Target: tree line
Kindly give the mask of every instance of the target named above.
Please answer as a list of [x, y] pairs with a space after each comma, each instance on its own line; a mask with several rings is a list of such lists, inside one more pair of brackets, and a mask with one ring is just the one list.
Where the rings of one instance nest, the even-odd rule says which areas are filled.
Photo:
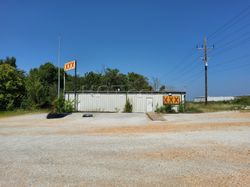
[[[36, 108], [49, 108], [53, 105], [53, 101], [57, 98], [58, 70], [59, 69], [50, 62], [45, 63], [36, 68], [32, 69], [27, 73], [17, 67], [15, 57], [8, 57], [5, 59], [0, 60], [0, 110], [13, 110], [17, 108], [29, 109]], [[149, 91], [161, 91], [165, 90], [165, 86], [160, 86], [160, 88], [157, 80], [150, 84], [149, 79], [142, 75], [132, 72], [125, 74], [122, 73], [117, 69], [106, 68], [102, 73], [93, 71], [85, 73], [83, 76], [77, 75], [77, 80], [76, 85], [77, 91]], [[74, 91], [74, 76], [66, 73], [66, 91]], [[60, 88], [63, 89], [63, 81], [64, 71], [61, 67], [60, 72]], [[155, 88], [157, 84], [158, 88]]]

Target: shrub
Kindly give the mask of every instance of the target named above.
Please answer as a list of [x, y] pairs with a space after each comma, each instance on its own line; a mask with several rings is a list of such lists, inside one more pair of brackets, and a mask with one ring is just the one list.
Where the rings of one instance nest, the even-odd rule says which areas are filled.
[[184, 104], [180, 104], [178, 110], [180, 113], [181, 113], [185, 112], [185, 108]]
[[69, 113], [73, 112], [73, 107], [74, 101], [65, 101], [64, 97], [61, 96], [61, 97], [55, 100], [54, 102], [53, 113]]
[[235, 100], [231, 101], [235, 104], [246, 105], [250, 105], [250, 96], [243, 96], [241, 97], [237, 97]]
[[171, 105], [164, 105], [160, 107], [157, 107], [155, 111], [155, 112], [160, 113], [175, 113], [175, 109], [174, 111], [171, 107]]
[[65, 112], [70, 113], [72, 113], [74, 110], [74, 101], [72, 101], [68, 100], [70, 101], [65, 101], [64, 105], [65, 111]]
[[54, 113], [63, 113], [64, 111], [64, 105], [65, 101], [63, 97], [61, 97], [57, 99], [54, 101]]
[[127, 99], [125, 104], [124, 111], [124, 112], [131, 113], [133, 109], [133, 107], [129, 100], [130, 99]]

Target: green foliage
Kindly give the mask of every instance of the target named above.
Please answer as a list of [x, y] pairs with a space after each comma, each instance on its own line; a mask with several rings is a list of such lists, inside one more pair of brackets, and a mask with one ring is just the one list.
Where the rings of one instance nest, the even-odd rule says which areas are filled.
[[185, 112], [185, 105], [184, 104], [180, 104], [178, 108], [178, 112], [182, 113]]
[[24, 74], [22, 71], [18, 70], [14, 67], [6, 63], [1, 63], [0, 66], [0, 110], [12, 110], [15, 108], [20, 107], [22, 100], [24, 97], [25, 93], [24, 78]]
[[130, 101], [128, 100], [130, 99], [127, 99], [125, 104], [124, 111], [124, 112], [129, 113], [131, 113], [133, 111], [133, 107]]
[[166, 87], [167, 86], [163, 85], [159, 88], [159, 91], [163, 91], [161, 92], [166, 91]]
[[82, 81], [83, 81], [83, 85], [85, 86], [84, 89], [87, 90], [95, 90], [95, 92], [98, 88], [98, 87], [102, 85], [102, 75], [99, 73], [91, 72], [87, 72], [89, 73], [86, 73]]
[[250, 106], [250, 96], [241, 96], [243, 97], [238, 97], [234, 100], [231, 102], [234, 104], [245, 105], [246, 107], [246, 105]]
[[186, 108], [185, 112], [190, 113], [202, 113], [203, 112], [201, 108], [204, 106], [201, 107], [200, 105], [195, 105], [197, 104], [191, 103], [190, 102], [186, 104], [186, 106], [185, 110]]
[[157, 106], [156, 110], [155, 111], [155, 112], [160, 113], [175, 113], [175, 110], [172, 109], [171, 105], [164, 105], [160, 107]]
[[[26, 81], [27, 99], [30, 103], [30, 105], [34, 106], [36, 108], [46, 108], [51, 107], [52, 103], [52, 101], [56, 99], [57, 93], [57, 68], [51, 63], [46, 63], [42, 65], [39, 68], [31, 69], [27, 78], [26, 77]], [[61, 79], [62, 81], [62, 76]]]
[[[147, 78], [139, 74], [134, 73], [132, 72], [127, 74], [127, 75], [122, 73], [117, 69], [112, 69], [108, 68], [102, 73], [96, 73], [92, 71], [87, 73], [85, 73], [85, 75], [81, 77], [77, 76], [77, 90], [82, 90], [103, 91], [117, 91], [118, 89], [121, 91], [137, 90], [138, 91], [144, 90], [145, 91], [149, 91], [153, 90], [149, 83]], [[73, 91], [74, 89], [74, 76], [70, 75], [66, 75], [66, 90], [69, 91]]]
[[150, 86], [148, 79], [142, 75], [132, 72], [131, 72], [127, 74], [127, 78], [128, 84], [127, 82], [128, 88], [126, 89], [131, 90], [138, 90], [136, 91], [145, 90], [151, 91], [153, 90], [152, 86]]
[[194, 113], [209, 112], [226, 111], [237, 110], [241, 108], [240, 105], [231, 103], [232, 102], [208, 102], [208, 103], [206, 106], [204, 103], [200, 103], [188, 102], [187, 101], [185, 111], [188, 113]]
[[107, 68], [105, 71], [105, 73], [103, 77], [102, 82], [103, 85], [107, 85], [109, 90], [117, 90], [118, 88], [122, 89], [122, 87], [125, 87], [127, 82], [126, 81], [126, 75], [125, 75], [121, 73], [120, 73], [118, 69], [113, 69]]
[[[28, 109], [51, 108], [57, 96], [58, 69], [50, 62], [43, 64], [40, 67], [31, 69], [26, 76], [23, 71], [18, 70], [16, 64], [16, 59], [13, 57], [7, 57], [6, 59], [0, 60], [0, 110], [12, 110], [17, 108]], [[77, 90], [109, 91], [136, 91], [151, 91], [152, 89], [147, 78], [139, 74], [132, 72], [125, 74], [121, 73], [118, 69], [113, 69], [107, 68], [102, 73], [90, 72], [87, 73], [83, 76], [77, 76]], [[66, 91], [74, 91], [74, 76], [66, 73]], [[62, 90], [63, 84], [63, 78], [64, 70], [60, 69], [61, 74], [60, 81], [60, 87]], [[66, 111], [73, 109], [72, 104], [65, 101]], [[128, 105], [128, 109], [132, 111], [132, 106]], [[56, 104], [60, 106], [60, 102]]]
[[74, 110], [74, 101], [70, 101], [69, 99], [69, 101], [65, 100], [64, 105], [65, 112], [70, 113], [72, 113]]
[[65, 101], [63, 97], [59, 97], [61, 98], [55, 100], [54, 105], [54, 113], [64, 113], [64, 111]]
[[15, 110], [9, 111], [0, 111], [0, 118], [10, 117], [15, 116], [26, 114], [42, 113], [48, 113], [48, 110], [43, 110], [45, 109], [41, 110], [42, 109], [36, 110], [16, 109]]
[[246, 106], [250, 106], [250, 96], [244, 96], [240, 97], [238, 97], [234, 100], [230, 101], [209, 102], [206, 106], [204, 103], [186, 102], [185, 107], [185, 112], [192, 113], [210, 112], [225, 111], [240, 110], [244, 110]]
[[54, 103], [53, 109], [53, 113], [69, 113], [73, 112], [73, 109], [74, 101], [67, 101], [64, 99], [65, 98], [61, 96], [61, 97], [55, 100]]
[[7, 64], [15, 68], [17, 68], [16, 64], [16, 60], [15, 57], [6, 57], [6, 59], [5, 60], [1, 60], [0, 58], [0, 65], [3, 64]]

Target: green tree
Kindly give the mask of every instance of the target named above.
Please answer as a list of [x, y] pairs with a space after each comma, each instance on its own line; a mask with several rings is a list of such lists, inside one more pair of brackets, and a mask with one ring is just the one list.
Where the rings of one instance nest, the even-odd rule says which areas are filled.
[[132, 72], [131, 72], [127, 74], [128, 84], [128, 90], [138, 90], [136, 91], [146, 90], [151, 91], [152, 89], [152, 88], [149, 83], [147, 78], [142, 75]]
[[[89, 90], [98, 91], [96, 90], [103, 91], [109, 90], [112, 91], [117, 91], [118, 89], [122, 91], [135, 90], [139, 91], [143, 90], [146, 91], [151, 91], [152, 87], [149, 83], [148, 79], [142, 75], [133, 72], [126, 74], [128, 75], [121, 73], [118, 69], [114, 69], [108, 68], [102, 73], [96, 73], [92, 71], [90, 72], [85, 73], [83, 77], [77, 76], [77, 90]], [[73, 91], [74, 89], [74, 76], [67, 74], [66, 79], [66, 91]]]
[[102, 85], [107, 85], [108, 89], [113, 91], [118, 89], [123, 90], [125, 90], [127, 86], [127, 79], [126, 75], [122, 74], [118, 69], [113, 69], [107, 68], [103, 76], [102, 83]]
[[166, 91], [166, 86], [164, 85], [162, 85], [159, 90], [159, 91], [163, 91], [161, 92]]
[[98, 87], [102, 85], [102, 75], [100, 73], [96, 73], [91, 71], [91, 72], [86, 73], [83, 79], [83, 83], [85, 91], [86, 90], [95, 90], [95, 92], [98, 88]]
[[16, 68], [17, 68], [16, 63], [16, 58], [14, 57], [6, 57], [6, 59], [4, 60], [0, 60], [0, 65], [3, 64], [8, 64], [13, 67]]
[[8, 63], [0, 63], [0, 110], [12, 110], [18, 107], [20, 107], [23, 97], [24, 98], [25, 92], [24, 77], [25, 79], [24, 72], [19, 70], [18, 70], [13, 66], [12, 66]]
[[[52, 106], [52, 101], [54, 101], [57, 96], [57, 79], [58, 81], [57, 69], [53, 64], [48, 62], [42, 65], [38, 68], [31, 69], [28, 76], [26, 80], [27, 98], [27, 99], [33, 106], [38, 107], [47, 108]], [[62, 86], [63, 75], [61, 72], [61, 88]]]

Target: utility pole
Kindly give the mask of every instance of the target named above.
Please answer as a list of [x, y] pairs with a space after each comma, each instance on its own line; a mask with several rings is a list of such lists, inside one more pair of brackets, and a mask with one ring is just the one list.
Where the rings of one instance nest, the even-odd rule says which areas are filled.
[[203, 50], [204, 52], [204, 58], [203, 58], [205, 69], [205, 103], [207, 106], [208, 90], [208, 56], [207, 58], [208, 54], [208, 49], [210, 49], [214, 48], [214, 46], [209, 48], [208, 48], [207, 44], [207, 40], [205, 36], [204, 38], [204, 45], [203, 43], [202, 47], [196, 47], [200, 50]]
[[60, 47], [61, 43], [61, 38], [59, 35], [58, 41], [59, 39], [58, 44], [58, 100], [60, 96], [60, 51], [61, 45]]

